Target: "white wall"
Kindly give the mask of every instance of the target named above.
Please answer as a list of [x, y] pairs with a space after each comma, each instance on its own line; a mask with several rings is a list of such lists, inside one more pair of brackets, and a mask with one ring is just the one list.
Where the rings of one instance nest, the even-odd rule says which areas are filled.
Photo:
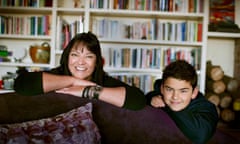
[[214, 38], [210, 38], [208, 39], [207, 50], [207, 60], [211, 60], [211, 61], [213, 65], [217, 65], [221, 66], [221, 67], [226, 75], [233, 76], [234, 72], [234, 46], [235, 44], [234, 39], [228, 39]]

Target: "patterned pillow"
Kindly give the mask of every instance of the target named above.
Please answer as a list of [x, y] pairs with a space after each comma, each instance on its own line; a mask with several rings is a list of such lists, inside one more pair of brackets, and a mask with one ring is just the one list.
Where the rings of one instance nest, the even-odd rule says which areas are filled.
[[49, 118], [31, 121], [21, 123], [0, 125], [0, 143], [19, 143], [23, 144], [30, 143], [47, 143], [68, 144], [66, 143], [73, 144], [91, 144], [100, 143], [100, 139], [101, 139], [99, 131], [97, 126], [92, 118], [92, 103], [88, 103], [85, 105], [77, 108], [65, 113]]

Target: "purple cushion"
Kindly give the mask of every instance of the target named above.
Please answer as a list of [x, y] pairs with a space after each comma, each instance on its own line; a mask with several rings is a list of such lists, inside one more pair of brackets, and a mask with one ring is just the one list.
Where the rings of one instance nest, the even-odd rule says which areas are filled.
[[[94, 103], [94, 108], [93, 115], [100, 130], [103, 144], [123, 144], [127, 143], [132, 144], [139, 144], [144, 143], [142, 144], [167, 143], [179, 143], [179, 141], [186, 144], [190, 142], [181, 132], [176, 126], [174, 122], [170, 119], [166, 113], [160, 109], [156, 109], [149, 106], [147, 106], [143, 109], [139, 111], [134, 111], [118, 108], [108, 104], [102, 102]], [[94, 111], [97, 110], [97, 112]]]
[[6, 124], [0, 125], [0, 143], [19, 143], [23, 144], [32, 143], [54, 143], [58, 144], [63, 143], [80, 144], [87, 144], [100, 143], [100, 134], [97, 126], [92, 119], [92, 103], [88, 103], [88, 104], [72, 110], [68, 112], [55, 116], [55, 117], [37, 120], [20, 123], [12, 124]]

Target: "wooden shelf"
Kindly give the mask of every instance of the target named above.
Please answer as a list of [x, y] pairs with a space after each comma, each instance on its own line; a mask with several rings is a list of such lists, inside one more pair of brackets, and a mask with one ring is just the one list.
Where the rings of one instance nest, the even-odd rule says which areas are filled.
[[220, 32], [208, 32], [207, 35], [209, 38], [234, 38], [232, 39], [236, 38], [240, 38], [240, 33], [234, 33]]

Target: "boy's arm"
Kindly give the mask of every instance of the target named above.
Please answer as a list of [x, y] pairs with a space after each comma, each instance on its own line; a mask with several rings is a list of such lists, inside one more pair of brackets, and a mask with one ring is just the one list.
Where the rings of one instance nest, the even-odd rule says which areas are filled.
[[161, 94], [157, 91], [152, 91], [146, 94], [146, 101], [147, 105], [151, 105], [151, 101], [154, 96], [157, 96]]
[[151, 101], [153, 97], [161, 95], [160, 91], [161, 79], [157, 79], [154, 83], [153, 87], [154, 89], [154, 90], [146, 94], [146, 101], [147, 105], [151, 105]]

